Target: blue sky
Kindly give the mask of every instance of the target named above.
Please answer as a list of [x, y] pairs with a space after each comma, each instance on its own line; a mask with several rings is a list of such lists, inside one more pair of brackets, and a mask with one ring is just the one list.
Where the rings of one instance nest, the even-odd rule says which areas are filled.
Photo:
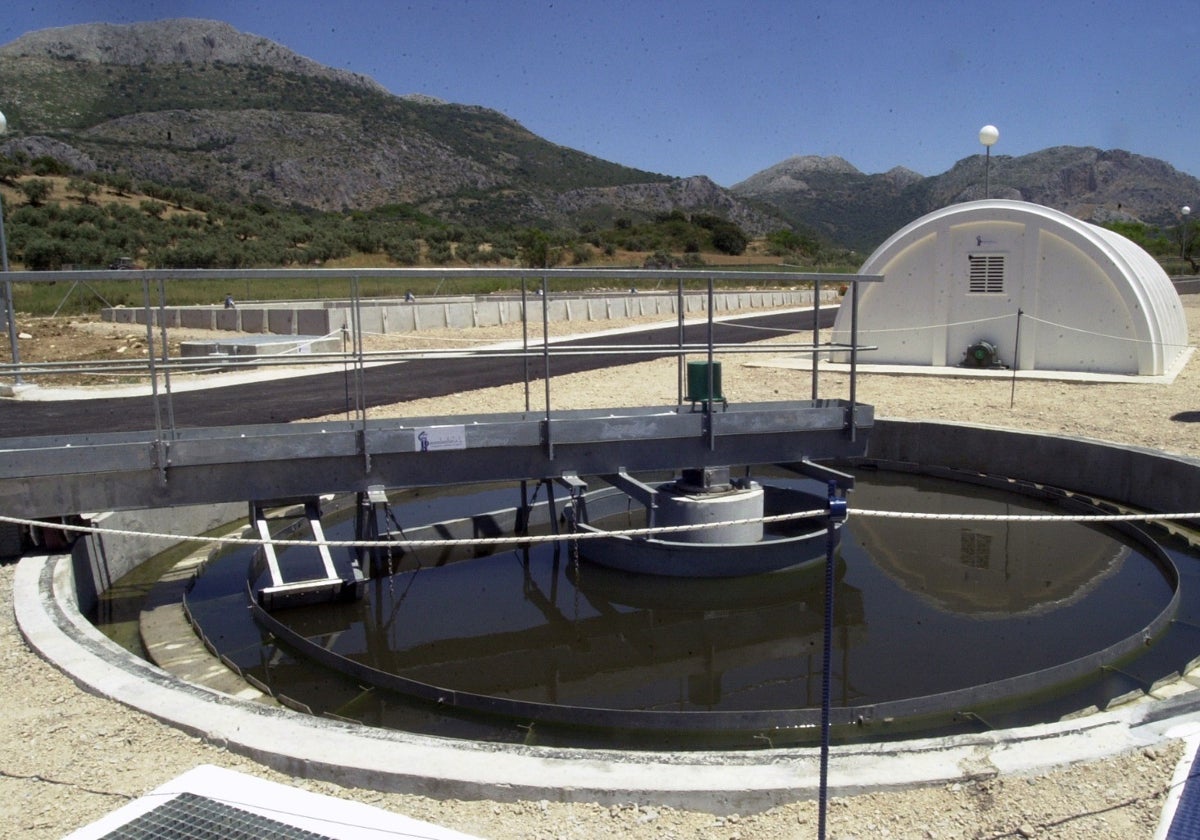
[[989, 122], [1000, 129], [995, 155], [1020, 155], [1058, 144], [1118, 148], [1164, 160], [1181, 170], [1200, 177], [1200, 8], [1191, 0], [1139, 4], [1074, 0], [994, 2], [817, 2], [757, 0], [734, 2], [556, 0], [449, 0], [442, 2], [207, 0], [62, 0], [10, 0], [0, 17], [0, 44], [36, 29], [93, 21], [120, 23], [176, 17], [207, 17], [271, 39], [311, 59], [371, 76], [395, 94], [416, 93], [499, 110], [547, 140], [630, 166], [676, 176], [704, 174], [727, 187], [793, 155], [839, 155], [867, 173], [902, 165], [926, 175], [941, 173], [966, 156], [982, 153], [978, 129]]

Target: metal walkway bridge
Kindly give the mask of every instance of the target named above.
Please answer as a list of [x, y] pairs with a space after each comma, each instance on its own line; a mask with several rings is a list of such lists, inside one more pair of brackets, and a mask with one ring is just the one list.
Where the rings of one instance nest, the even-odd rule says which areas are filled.
[[[142, 285], [149, 354], [139, 365], [151, 387], [148, 397], [63, 403], [8, 401], [0, 411], [0, 511], [9, 516], [51, 517], [88, 511], [302, 497], [328, 493], [366, 492], [369, 487], [418, 487], [500, 480], [543, 480], [573, 474], [800, 461], [862, 454], [873, 418], [872, 407], [856, 403], [853, 370], [847, 397], [820, 398], [815, 365], [808, 398], [725, 407], [713, 378], [715, 354], [762, 352], [813, 353], [858, 348], [818, 344], [820, 286], [835, 283], [853, 288], [878, 276], [747, 272], [472, 269], [446, 270], [328, 270], [11, 272], [5, 276], [6, 302], [14, 285], [52, 282], [89, 283], [117, 280]], [[280, 280], [297, 276], [349, 282], [355, 311], [361, 304], [359, 282], [383, 277], [403, 290], [414, 278], [500, 277], [520, 287], [525, 335], [518, 348], [371, 353], [364, 350], [360, 319], [354, 319], [352, 352], [252, 360], [254, 365], [329, 364], [332, 372], [299, 380], [184, 393], [171, 389], [171, 373], [186, 369], [185, 360], [167, 357], [165, 319], [158, 317], [174, 284], [192, 281]], [[680, 298], [677, 326], [613, 339], [556, 343], [548, 338], [547, 308], [554, 295], [577, 294], [581, 284], [627, 287], [632, 283], [665, 285]], [[566, 412], [553, 409], [552, 377], [568, 372], [661, 357], [678, 359], [677, 405]], [[769, 315], [769, 322], [794, 334], [811, 328], [813, 341], [755, 345], [714, 314], [715, 289], [724, 284], [814, 286], [813, 312]], [[437, 394], [524, 380], [527, 411], [512, 414], [367, 420], [367, 407], [423, 395], [384, 382], [416, 384], [419, 372], [438, 381]], [[705, 323], [684, 324], [684, 287], [699, 287], [708, 298]], [[56, 371], [17, 360], [0, 367], [0, 376], [26, 382]], [[696, 393], [684, 393], [686, 359], [703, 360], [708, 379]], [[341, 411], [330, 392], [343, 396], [346, 421], [287, 422]], [[528, 327], [541, 316], [540, 338], [531, 341]], [[8, 321], [14, 358], [19, 353], [12, 318]], [[311, 401], [317, 393], [326, 393], [320, 410]]]

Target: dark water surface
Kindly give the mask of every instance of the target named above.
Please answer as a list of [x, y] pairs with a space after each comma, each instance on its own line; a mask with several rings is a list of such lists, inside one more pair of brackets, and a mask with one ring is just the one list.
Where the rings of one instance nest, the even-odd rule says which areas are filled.
[[[820, 704], [824, 561], [795, 570], [740, 579], [690, 580], [636, 576], [574, 561], [569, 548], [545, 545], [443, 563], [445, 557], [414, 555], [422, 566], [369, 582], [363, 601], [279, 610], [274, 616], [318, 645], [391, 674], [451, 689], [512, 699], [620, 710], [728, 711], [806, 708]], [[1063, 512], [1049, 503], [1019, 495], [920, 476], [879, 473], [860, 476], [836, 560], [833, 704], [855, 706], [930, 695], [993, 682], [1080, 658], [1136, 634], [1164, 610], [1174, 594], [1170, 576], [1133, 541], [1114, 531], [1071, 523], [1038, 524], [891, 519], [857, 513], [874, 510], [998, 514]], [[250, 619], [246, 606], [247, 551], [233, 551], [212, 560], [188, 596], [193, 615], [211, 641], [245, 671], [317, 710], [374, 723], [480, 737], [477, 720], [449, 724], [433, 712], [323, 671], [277, 644]], [[391, 503], [405, 528], [516, 504], [518, 491], [511, 487], [443, 496], [423, 492], [395, 495]], [[1054, 700], [1067, 710], [1129, 687], [1109, 674], [1098, 676], [1078, 695]], [[810, 482], [767, 471], [754, 476], [766, 484], [812, 489]], [[352, 521], [325, 523], [330, 539], [353, 539]], [[1172, 659], [1192, 657], [1167, 646], [1159, 656]]]

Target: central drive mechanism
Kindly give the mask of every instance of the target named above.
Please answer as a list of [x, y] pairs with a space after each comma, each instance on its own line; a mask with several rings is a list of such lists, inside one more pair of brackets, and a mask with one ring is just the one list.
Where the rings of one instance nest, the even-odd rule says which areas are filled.
[[764, 490], [760, 485], [748, 479], [730, 483], [729, 467], [683, 470], [681, 477], [657, 488], [654, 525], [658, 527], [689, 526], [728, 522], [733, 524], [675, 532], [671, 537], [674, 541], [695, 544], [743, 544], [760, 542], [763, 537]]

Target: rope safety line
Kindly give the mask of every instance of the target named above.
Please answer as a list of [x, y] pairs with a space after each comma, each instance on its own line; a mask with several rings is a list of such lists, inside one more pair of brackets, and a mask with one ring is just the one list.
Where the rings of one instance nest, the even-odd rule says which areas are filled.
[[859, 327], [860, 339], [862, 335], [881, 333], [904, 332], [926, 330], [938, 330], [953, 327], [1007, 320], [1016, 317], [1015, 313], [1009, 314], [955, 322], [897, 327], [893, 328], [869, 328]]
[[812, 329], [795, 329], [780, 327], [769, 327], [754, 325], [722, 322], [722, 326], [737, 330], [777, 333], [792, 335], [805, 334], [810, 333]]
[[[172, 534], [55, 523], [0, 515], [0, 522], [90, 534], [135, 537], [183, 542], [254, 546], [378, 548], [393, 547], [426, 548], [521, 545], [618, 537], [643, 537], [710, 529], [755, 523], [771, 524], [827, 516], [830, 512], [824, 508], [786, 514], [693, 524], [604, 531], [588, 531], [558, 534], [448, 539], [402, 539], [369, 541], [272, 539]], [[846, 518], [854, 516], [916, 520], [1047, 523], [1075, 523], [1146, 522], [1200, 519], [1200, 512], [1117, 514], [1007, 514], [935, 513], [849, 509]]]
[[[1174, 347], [1189, 348], [1193, 345], [1126, 337], [1103, 333], [1056, 322], [1023, 312], [1020, 317], [1048, 326], [1084, 334], [1104, 339], [1169, 348]], [[889, 328], [859, 328], [860, 337], [869, 335], [927, 330], [934, 330], [1006, 320], [1017, 317], [1015, 313], [984, 318], [937, 324], [918, 325]]]
[[1025, 313], [1021, 317], [1049, 326], [1109, 340], [1127, 342], [1137, 344], [1147, 344], [1162, 347], [1189, 347], [1193, 345], [1168, 342], [1147, 340], [1107, 334], [1059, 323]]

